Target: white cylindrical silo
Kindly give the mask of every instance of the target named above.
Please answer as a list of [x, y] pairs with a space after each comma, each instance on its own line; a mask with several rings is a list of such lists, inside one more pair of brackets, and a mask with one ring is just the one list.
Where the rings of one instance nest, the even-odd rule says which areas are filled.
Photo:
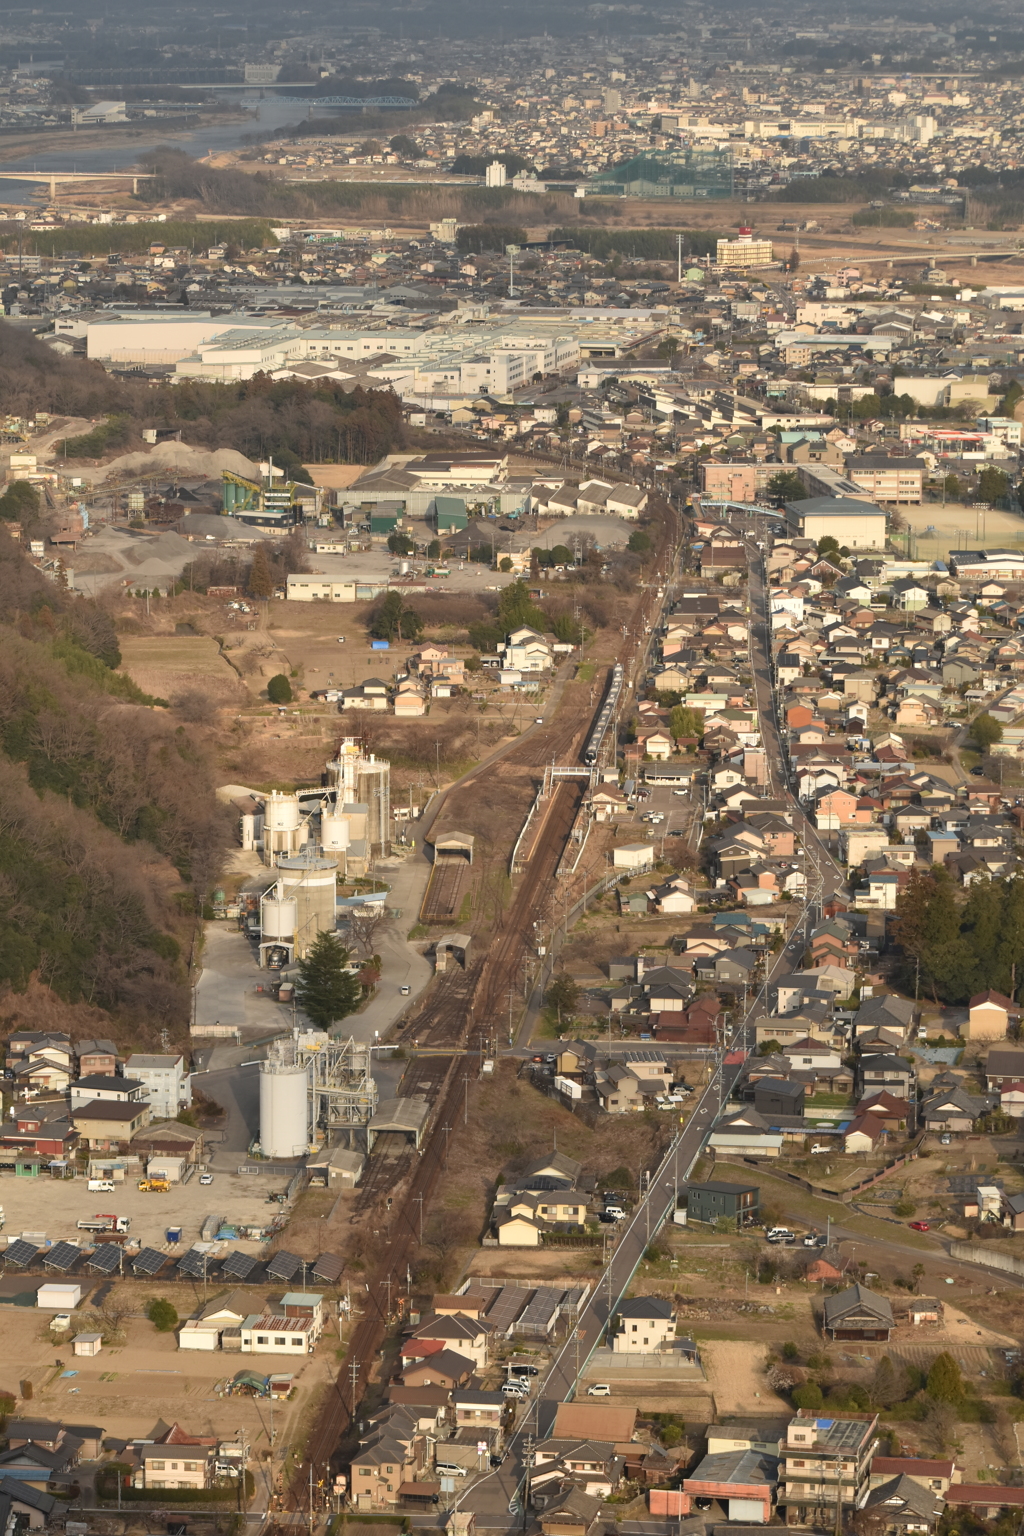
[[265, 829], [276, 832], [292, 832], [298, 828], [300, 817], [299, 799], [297, 794], [272, 791], [264, 806]]
[[297, 904], [293, 898], [279, 899], [275, 897], [265, 897], [262, 903], [261, 931], [264, 940], [272, 940], [291, 941], [295, 935], [297, 923]]
[[298, 795], [273, 791], [264, 803], [264, 858], [272, 864], [276, 855], [293, 853], [298, 849], [300, 841], [301, 808]]
[[260, 1070], [260, 1147], [267, 1159], [288, 1159], [303, 1155], [308, 1149], [308, 1072], [306, 1067], [269, 1060], [262, 1062]]
[[332, 851], [345, 850], [350, 846], [351, 834], [349, 818], [339, 812], [323, 811], [321, 818], [321, 844], [325, 852]]

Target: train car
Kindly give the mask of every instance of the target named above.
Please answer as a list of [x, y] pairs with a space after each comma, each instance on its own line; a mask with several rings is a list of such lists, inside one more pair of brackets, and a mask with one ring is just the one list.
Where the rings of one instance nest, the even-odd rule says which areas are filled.
[[601, 747], [619, 703], [624, 683], [624, 672], [621, 664], [616, 664], [613, 668], [607, 692], [594, 725], [584, 747], [583, 760], [589, 767], [595, 764]]

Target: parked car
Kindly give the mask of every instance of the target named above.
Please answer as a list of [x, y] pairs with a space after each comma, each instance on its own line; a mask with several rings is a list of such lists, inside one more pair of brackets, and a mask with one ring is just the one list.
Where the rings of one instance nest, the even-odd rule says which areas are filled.
[[930, 1223], [923, 1221], [914, 1221], [909, 1223], [910, 1227], [914, 1230], [924, 1232], [930, 1230]]
[[947, 1132], [940, 1135], [940, 1145], [945, 1146], [951, 1145], [952, 1139], [951, 1133]]
[[411, 993], [411, 986], [408, 984], [404, 984], [399, 987], [400, 995], [405, 996], [409, 996]]
[[810, 1149], [811, 1154], [820, 1154], [827, 1153], [830, 1149], [826, 1144], [814, 1143]]
[[770, 1243], [793, 1243], [796, 1241], [795, 1234], [786, 1228], [777, 1227], [773, 1227], [766, 1234], [766, 1240]]
[[587, 1396], [600, 1397], [611, 1397], [610, 1385], [605, 1383], [596, 1383], [588, 1387], [587, 1392]]
[[200, 1175], [199, 1182], [200, 1186], [208, 1186], [213, 1184], [213, 1175], [210, 1173], [204, 1173]]

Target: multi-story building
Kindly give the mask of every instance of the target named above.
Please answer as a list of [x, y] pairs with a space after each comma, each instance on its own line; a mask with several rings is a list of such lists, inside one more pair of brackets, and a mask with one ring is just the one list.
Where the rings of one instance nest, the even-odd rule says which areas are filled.
[[920, 504], [922, 499], [924, 475], [927, 467], [922, 459], [914, 458], [894, 458], [887, 455], [866, 454], [850, 457], [846, 464], [847, 477], [877, 502]]
[[801, 1410], [790, 1422], [782, 1450], [778, 1502], [785, 1509], [786, 1525], [834, 1528], [837, 1518], [837, 1505], [851, 1513], [859, 1506], [869, 1482], [871, 1460], [878, 1443], [877, 1431], [878, 1417], [873, 1414], [846, 1414], [825, 1419], [817, 1417], [814, 1411]]
[[133, 1054], [127, 1059], [126, 1070], [131, 1077], [141, 1083], [149, 1103], [153, 1119], [174, 1119], [180, 1111], [191, 1104], [190, 1074], [186, 1071], [184, 1057], [179, 1054]]

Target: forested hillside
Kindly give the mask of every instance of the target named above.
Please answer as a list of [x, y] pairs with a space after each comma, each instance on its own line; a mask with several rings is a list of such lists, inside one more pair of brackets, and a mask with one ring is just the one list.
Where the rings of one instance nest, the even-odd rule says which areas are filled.
[[214, 797], [212, 767], [196, 737], [148, 703], [129, 680], [111, 670], [120, 660], [112, 622], [97, 605], [63, 592], [36, 572], [4, 531], [0, 530], [0, 1017], [31, 1023], [22, 995], [33, 976], [68, 1003], [87, 1003], [109, 1011], [111, 1033], [127, 1042], [155, 1045], [163, 1027], [181, 1035], [189, 1014], [185, 948], [191, 941], [197, 908], [214, 884], [230, 827]]

